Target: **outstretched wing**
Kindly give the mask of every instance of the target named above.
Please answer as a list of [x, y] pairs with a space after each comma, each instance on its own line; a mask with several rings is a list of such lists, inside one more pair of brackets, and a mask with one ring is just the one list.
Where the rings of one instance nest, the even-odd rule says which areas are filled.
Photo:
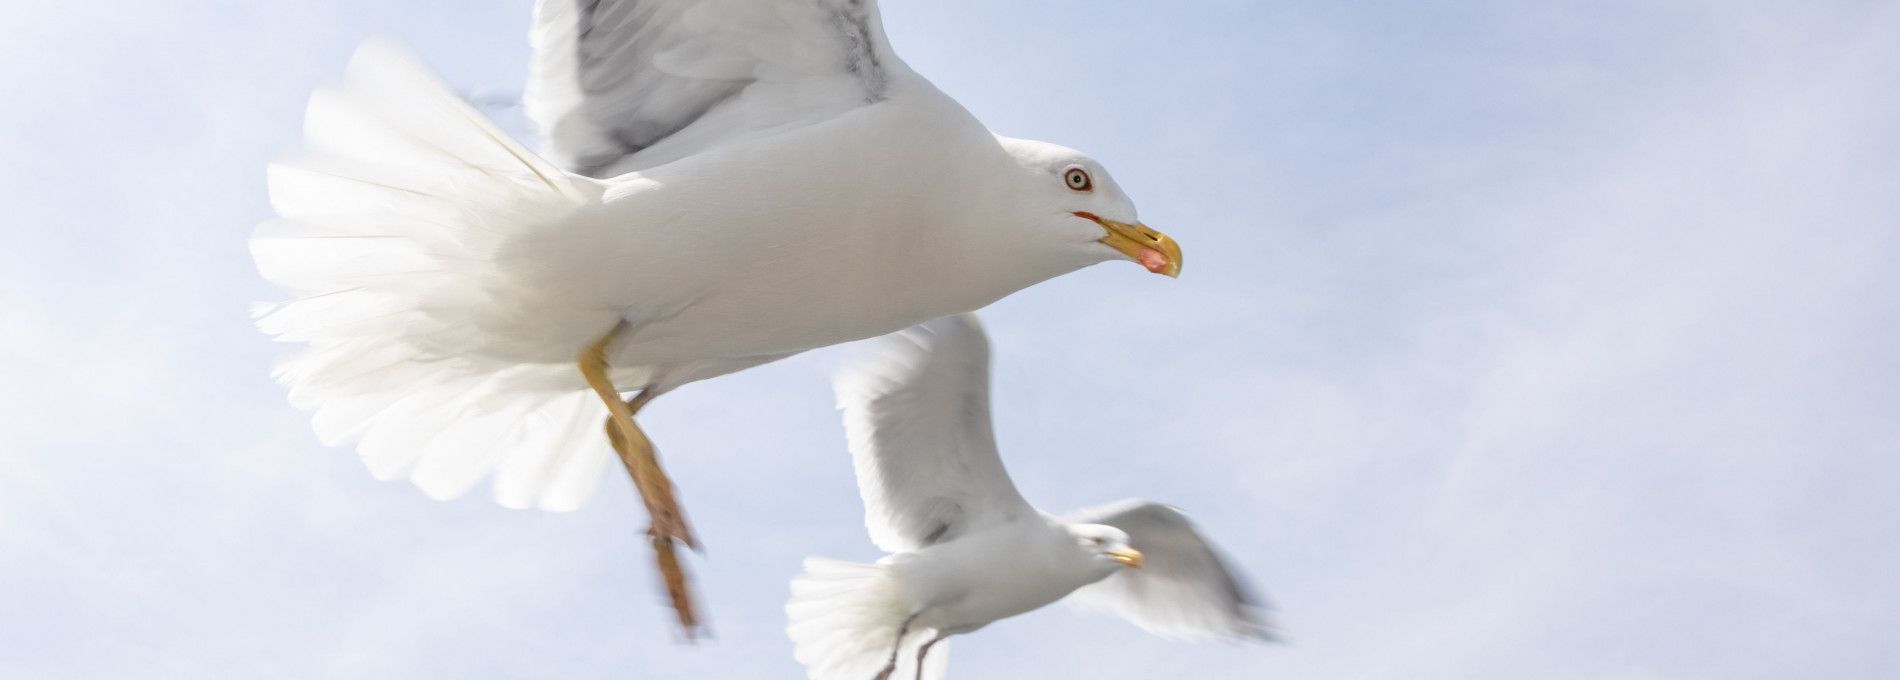
[[1144, 565], [1139, 569], [1126, 569], [1073, 593], [1069, 601], [1085, 607], [1108, 610], [1151, 632], [1165, 636], [1183, 638], [1236, 638], [1275, 639], [1264, 602], [1252, 594], [1239, 575], [1231, 570], [1183, 513], [1171, 506], [1146, 501], [1130, 500], [1075, 512], [1064, 521], [1115, 526], [1130, 535], [1130, 545], [1142, 553]]
[[977, 528], [1035, 515], [1036, 511], [1020, 496], [1003, 467], [993, 438], [988, 397], [988, 342], [974, 314], [941, 318], [878, 339], [872, 356], [841, 373], [835, 383], [872, 541], [888, 552], [909, 551], [952, 538]]
[[550, 157], [572, 170], [595, 177], [607, 177], [668, 162], [746, 135], [775, 131], [823, 120], [882, 98], [892, 76], [908, 72], [889, 49], [874, 0], [537, 0], [531, 40], [535, 51], [524, 99], [525, 112], [542, 133]]

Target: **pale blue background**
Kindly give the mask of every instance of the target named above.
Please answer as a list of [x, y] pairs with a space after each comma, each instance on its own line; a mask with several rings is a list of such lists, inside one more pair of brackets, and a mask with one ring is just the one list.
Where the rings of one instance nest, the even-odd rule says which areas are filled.
[[[1060, 141], [1095, 153], [1188, 254], [1179, 282], [1108, 264], [1022, 293], [988, 311], [998, 350], [998, 433], [1025, 494], [1054, 511], [1138, 494], [1186, 506], [1279, 604], [1290, 644], [1274, 647], [1169, 643], [1118, 622], [1052, 607], [954, 642], [958, 678], [1890, 678], [1900, 653], [1900, 393], [1900, 3], [1726, 0], [1643, 2], [886, 2], [886, 22], [902, 55], [1001, 132]], [[628, 484], [616, 476], [584, 511], [561, 515], [502, 510], [480, 496], [434, 503], [406, 484], [373, 482], [349, 451], [320, 448], [266, 371], [281, 350], [249, 327], [246, 305], [278, 295], [254, 275], [243, 240], [267, 211], [262, 166], [296, 144], [303, 100], [371, 33], [402, 39], [465, 92], [509, 96], [525, 76], [526, 2], [216, 2], [13, 2], [0, 29], [0, 371], [0, 675], [13, 678], [797, 678], [779, 607], [802, 555], [871, 559], [825, 378], [846, 354], [828, 351], [685, 389], [647, 412], [711, 554], [695, 567], [719, 640], [692, 648], [669, 642]]]

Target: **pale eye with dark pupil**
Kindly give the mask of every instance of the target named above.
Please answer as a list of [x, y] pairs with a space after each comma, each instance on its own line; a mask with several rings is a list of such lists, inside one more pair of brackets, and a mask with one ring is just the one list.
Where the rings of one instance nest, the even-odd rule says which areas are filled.
[[1078, 169], [1072, 169], [1066, 173], [1065, 181], [1070, 188], [1079, 191], [1087, 190], [1091, 188], [1091, 180], [1086, 172]]

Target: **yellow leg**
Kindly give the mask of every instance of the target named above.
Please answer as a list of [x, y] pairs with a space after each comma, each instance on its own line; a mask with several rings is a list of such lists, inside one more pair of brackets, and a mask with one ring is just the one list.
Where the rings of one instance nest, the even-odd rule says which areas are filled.
[[672, 491], [672, 484], [658, 463], [652, 443], [633, 421], [633, 415], [652, 398], [645, 391], [624, 403], [608, 375], [606, 353], [609, 346], [628, 326], [622, 322], [583, 351], [578, 363], [584, 378], [606, 404], [610, 412], [606, 427], [609, 439], [631, 476], [649, 512], [651, 522], [648, 533], [664, 583], [680, 624], [689, 640], [696, 635], [699, 627], [685, 572], [679, 561], [675, 547], [676, 541], [697, 549], [698, 545], [687, 526]]

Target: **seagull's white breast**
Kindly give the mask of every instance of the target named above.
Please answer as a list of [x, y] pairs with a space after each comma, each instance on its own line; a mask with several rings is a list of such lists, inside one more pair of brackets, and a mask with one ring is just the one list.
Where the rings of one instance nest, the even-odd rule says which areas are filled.
[[913, 605], [925, 609], [916, 625], [959, 633], [973, 630], [994, 621], [1032, 611], [1064, 598], [1076, 589], [1104, 578], [1109, 572], [1099, 570], [1065, 530], [1039, 517], [987, 529], [960, 539], [904, 555], [893, 561]]
[[573, 285], [571, 294], [596, 296], [634, 325], [612, 360], [617, 365], [659, 365], [698, 360], [788, 353], [882, 334], [935, 317], [981, 307], [1040, 277], [1012, 270], [1007, 257], [985, 251], [980, 232], [1009, 213], [983, 198], [998, 194], [1002, 164], [1011, 163], [984, 128], [947, 97], [930, 90], [868, 106], [832, 120], [752, 142], [733, 145], [609, 182], [605, 203], [574, 218], [568, 244], [552, 249], [573, 263], [540, 263]]

